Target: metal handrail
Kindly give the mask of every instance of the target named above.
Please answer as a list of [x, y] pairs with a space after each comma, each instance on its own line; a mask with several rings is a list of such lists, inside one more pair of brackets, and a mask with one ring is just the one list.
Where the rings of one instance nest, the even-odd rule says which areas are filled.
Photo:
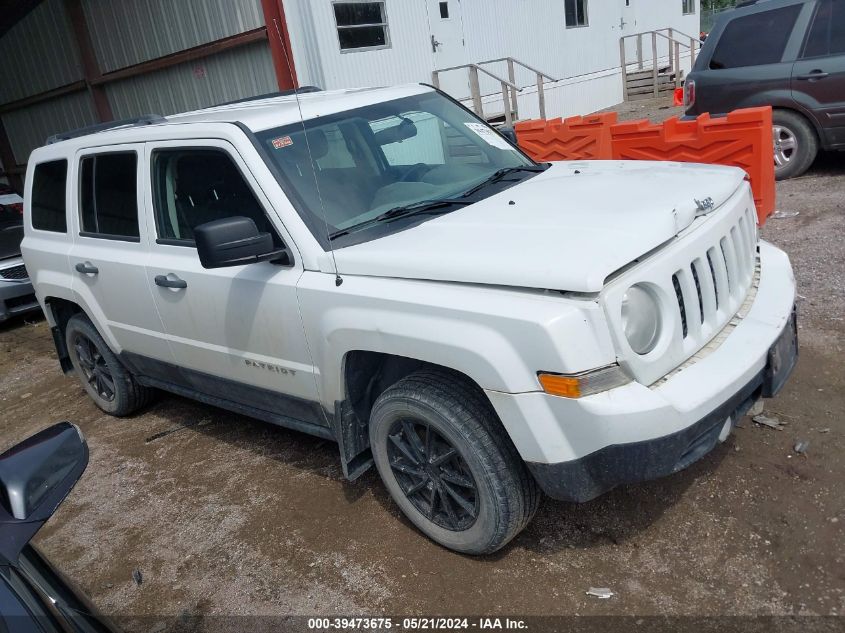
[[434, 71], [435, 74], [466, 68], [475, 68], [495, 79], [501, 83], [505, 83], [510, 87], [520, 90], [522, 89], [507, 80], [491, 72], [475, 63], [467, 64], [440, 69]]
[[[497, 59], [489, 60], [441, 69], [437, 69], [432, 72], [432, 82], [435, 87], [440, 88], [439, 73], [464, 69], [468, 69], [473, 110], [483, 118], [483, 109], [478, 72], [480, 71], [491, 77], [501, 84], [506, 124], [512, 125], [514, 119], [518, 119], [518, 95], [523, 89], [516, 84], [515, 73], [515, 66], [518, 65], [536, 74], [540, 114], [541, 118], [545, 118], [546, 112], [545, 107], [544, 78], [550, 81], [559, 81], [553, 77], [526, 64], [512, 57], [505, 57]], [[482, 67], [485, 64], [499, 63], [506, 62], [508, 66], [508, 79], [505, 79]]]
[[551, 76], [546, 73], [524, 63], [512, 57], [505, 57], [501, 58], [479, 62], [479, 64], [488, 64], [506, 61], [507, 62], [512, 62], [536, 74], [544, 77], [550, 81], [555, 82], [559, 80]]
[[[620, 37], [620, 57], [623, 86], [623, 95], [627, 102], [629, 96], [627, 72], [628, 64], [626, 60], [626, 40], [637, 37], [637, 59], [636, 63], [639, 70], [644, 70], [642, 43], [644, 35], [650, 35], [652, 42], [652, 73], [654, 96], [659, 96], [659, 76], [657, 38], [661, 37], [669, 41], [669, 56], [670, 70], [674, 73], [676, 88], [681, 86], [681, 76], [680, 63], [681, 55], [680, 51], [682, 46], [690, 51], [691, 64], [695, 65], [696, 55], [696, 46], [701, 49], [701, 42], [696, 38], [670, 27], [626, 35]], [[689, 39], [689, 43], [675, 38], [676, 33]]]

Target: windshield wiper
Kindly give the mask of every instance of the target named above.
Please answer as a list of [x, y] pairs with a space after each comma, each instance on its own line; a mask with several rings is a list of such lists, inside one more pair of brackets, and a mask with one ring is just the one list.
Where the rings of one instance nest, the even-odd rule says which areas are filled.
[[427, 200], [409, 205], [395, 207], [371, 219], [333, 233], [328, 236], [330, 240], [364, 229], [373, 225], [419, 215], [447, 213], [448, 207], [469, 205], [475, 202], [469, 200], [448, 198]]
[[548, 162], [545, 164], [509, 167], [500, 169], [495, 172], [485, 180], [470, 189], [461, 196], [464, 198], [468, 198], [487, 186], [501, 181], [508, 175], [519, 172], [527, 172], [540, 173], [545, 171], [549, 166]]

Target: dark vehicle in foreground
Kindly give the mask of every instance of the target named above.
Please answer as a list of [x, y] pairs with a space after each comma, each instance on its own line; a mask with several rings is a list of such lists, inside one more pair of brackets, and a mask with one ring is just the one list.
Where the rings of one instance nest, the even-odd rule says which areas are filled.
[[0, 455], [0, 631], [11, 633], [30, 633], [75, 632], [96, 633], [117, 631], [111, 624], [100, 616], [89, 602], [29, 541], [55, 511], [84, 472], [88, 462], [88, 448], [80, 430], [73, 424], [62, 422], [40, 432]]
[[21, 255], [20, 245], [23, 238], [23, 198], [0, 184], [0, 323], [11, 317], [40, 309]]
[[707, 112], [717, 115], [741, 108], [769, 105], [773, 107], [773, 145], [776, 177], [780, 180], [801, 175], [813, 164], [819, 150], [845, 150], [845, 0], [752, 0], [721, 16], [706, 41], [692, 71], [685, 82], [686, 115], [695, 116]]

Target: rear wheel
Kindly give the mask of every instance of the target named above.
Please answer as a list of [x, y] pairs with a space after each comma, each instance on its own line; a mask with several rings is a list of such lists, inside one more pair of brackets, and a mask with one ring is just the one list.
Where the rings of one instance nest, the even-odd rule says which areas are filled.
[[72, 364], [84, 389], [99, 408], [108, 414], [120, 417], [131, 414], [148, 402], [152, 393], [150, 389], [139, 385], [132, 375], [125, 369], [88, 318], [83, 315], [75, 315], [68, 321], [65, 331], [66, 342]]
[[818, 140], [815, 131], [807, 120], [799, 114], [784, 110], [776, 110], [773, 114], [773, 144], [776, 180], [783, 180], [799, 176], [806, 172], [814, 161], [818, 153]]
[[477, 388], [460, 376], [443, 371], [424, 370], [406, 377], [384, 392], [374, 404], [370, 422], [371, 449], [380, 475], [392, 497], [406, 516], [427, 536], [446, 547], [466, 554], [486, 554], [500, 549], [527, 525], [539, 506], [540, 492], [488, 402]]

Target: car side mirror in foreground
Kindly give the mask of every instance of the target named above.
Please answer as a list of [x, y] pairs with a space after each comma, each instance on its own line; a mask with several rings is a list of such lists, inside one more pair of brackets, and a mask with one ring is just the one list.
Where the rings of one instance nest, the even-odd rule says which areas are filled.
[[228, 267], [268, 261], [287, 259], [287, 251], [283, 248], [277, 248], [270, 233], [258, 231], [256, 224], [251, 218], [236, 216], [205, 223], [194, 228], [194, 237], [200, 261], [204, 268], [209, 269]]
[[89, 455], [87, 445], [78, 427], [68, 422], [62, 422], [40, 432], [8, 450], [0, 456], [0, 563], [14, 564], [23, 549], [44, 523], [50, 518], [81, 476], [87, 465]]

